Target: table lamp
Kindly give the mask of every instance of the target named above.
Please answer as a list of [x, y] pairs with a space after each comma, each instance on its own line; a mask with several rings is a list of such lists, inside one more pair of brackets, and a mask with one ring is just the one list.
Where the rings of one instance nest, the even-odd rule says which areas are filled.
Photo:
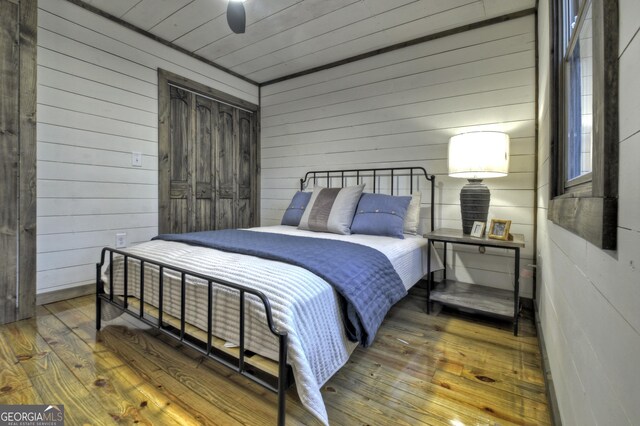
[[509, 136], [503, 132], [485, 131], [480, 131], [460, 134], [450, 137], [448, 151], [448, 160], [449, 176], [468, 179], [468, 183], [464, 185], [460, 193], [461, 214], [464, 234], [470, 234], [474, 221], [486, 222], [487, 218], [490, 200], [490, 191], [481, 181], [486, 178], [502, 177], [508, 175], [509, 157]]

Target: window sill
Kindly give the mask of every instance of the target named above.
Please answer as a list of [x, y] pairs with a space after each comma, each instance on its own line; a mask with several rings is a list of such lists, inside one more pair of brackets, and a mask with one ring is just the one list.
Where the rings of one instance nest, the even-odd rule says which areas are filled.
[[572, 194], [567, 194], [563, 196], [557, 197], [549, 201], [548, 219], [602, 249], [615, 250], [617, 241], [617, 198], [610, 198], [586, 196], [576, 196]]
[[591, 184], [593, 177], [592, 171], [588, 173], [584, 174], [566, 182], [565, 183], [565, 191], [579, 190], [582, 188], [588, 187], [589, 192], [591, 189]]

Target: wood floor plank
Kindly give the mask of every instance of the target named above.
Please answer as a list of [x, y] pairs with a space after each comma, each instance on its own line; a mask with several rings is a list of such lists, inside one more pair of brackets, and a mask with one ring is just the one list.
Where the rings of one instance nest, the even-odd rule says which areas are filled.
[[[100, 333], [100, 343], [107, 349], [98, 353], [100, 358], [110, 357], [112, 364], [119, 363], [120, 367], [112, 372], [122, 378], [134, 386], [149, 399], [154, 401], [159, 406], [166, 410], [176, 412], [172, 415], [180, 418], [179, 424], [199, 423], [204, 424], [211, 424], [209, 417], [215, 418], [230, 425], [239, 423], [225, 412], [218, 409], [200, 396], [194, 396], [192, 392], [184, 398], [179, 397], [185, 393], [180, 382], [175, 380], [168, 383], [166, 380], [154, 380], [156, 373], [161, 373], [160, 367], [148, 361], [147, 354], [143, 353], [142, 345], [137, 347], [141, 352], [131, 351], [127, 345], [123, 343], [121, 336], [114, 336], [108, 329]], [[73, 318], [81, 324], [94, 322], [70, 303], [68, 308], [77, 310]], [[173, 363], [174, 356], [163, 359], [168, 363]], [[141, 364], [148, 367], [141, 372], [138, 368]], [[123, 330], [127, 327], [119, 325]], [[195, 367], [194, 363], [191, 367]]]
[[510, 357], [506, 358], [509, 363], [505, 365], [505, 359], [495, 360], [496, 356], [482, 350], [474, 350], [467, 345], [462, 346], [456, 342], [447, 342], [445, 338], [440, 339], [430, 338], [426, 337], [421, 338], [406, 338], [406, 344], [392, 339], [378, 339], [373, 346], [378, 351], [397, 354], [401, 354], [406, 358], [415, 359], [417, 363], [408, 365], [416, 374], [420, 374], [421, 369], [429, 368], [433, 369], [445, 366], [460, 375], [465, 368], [481, 368], [485, 371], [490, 371], [495, 374], [512, 375], [520, 379], [528, 376], [522, 371], [529, 368], [519, 364], [517, 369], [513, 366], [518, 362]]
[[523, 397], [544, 403], [547, 403], [545, 387], [542, 384], [538, 385], [518, 380], [515, 378], [505, 374], [496, 374], [489, 371], [473, 367], [475, 368], [465, 368], [460, 376], [472, 381], [486, 383], [488, 387], [493, 388], [497, 390], [506, 391], [518, 396]]
[[378, 390], [379, 396], [387, 401], [387, 404], [399, 408], [395, 409], [408, 413], [420, 423], [432, 424], [434, 417], [447, 422], [451, 413], [455, 413], [458, 420], [466, 424], [470, 422], [479, 422], [489, 424], [517, 424], [504, 416], [500, 416], [488, 407], [480, 407], [450, 397], [451, 392], [444, 389], [439, 389], [430, 382], [422, 380], [404, 372], [397, 366], [371, 365], [358, 360], [348, 364], [349, 368], [344, 373], [340, 371], [334, 377], [344, 375], [360, 384], [359, 391], [364, 383], [371, 383], [373, 388]]
[[[100, 344], [99, 339], [96, 335], [95, 317], [87, 318], [85, 314], [77, 309], [70, 301], [66, 300], [45, 305], [46, 309], [66, 324], [74, 324], [71, 328], [75, 334], [79, 336], [84, 342], [92, 348], [94, 352], [101, 352], [108, 349]], [[86, 306], [92, 306], [95, 313], [95, 306], [87, 302]]]
[[9, 339], [12, 343], [15, 356], [31, 380], [34, 388], [44, 403], [49, 404], [63, 404], [65, 408], [65, 422], [72, 425], [77, 424], [109, 423], [112, 419], [99, 402], [75, 377], [50, 347], [38, 333], [34, 319], [17, 322], [3, 326], [0, 330], [5, 339]]
[[[328, 407], [345, 412], [350, 411], [367, 424], [388, 424], [409, 426], [421, 423], [414, 417], [401, 410], [397, 410], [397, 400], [389, 399], [387, 394], [381, 389], [372, 386], [359, 380], [352, 375], [348, 377], [338, 374], [334, 375], [324, 389], [331, 388], [332, 392], [323, 392], [323, 397]], [[446, 424], [436, 422], [432, 424]]]
[[0, 395], [0, 405], [28, 405], [43, 404], [43, 401], [32, 386], [24, 387], [17, 390], [7, 393]]
[[[277, 395], [265, 388], [254, 383], [250, 380], [238, 374], [234, 371], [211, 360], [207, 359], [202, 355], [188, 347], [183, 346], [177, 349], [187, 356], [198, 361], [200, 368], [210, 369], [230, 382], [241, 388], [250, 388], [252, 395], [263, 400], [269, 407], [275, 407], [277, 403]], [[311, 425], [320, 424], [314, 416], [305, 409], [300, 400], [296, 391], [293, 388], [288, 390], [286, 403], [287, 407], [288, 424], [294, 424]], [[166, 336], [159, 336], [160, 339], [166, 340]]]
[[[519, 336], [513, 336], [510, 326], [460, 314], [443, 311], [435, 315], [426, 315], [424, 311], [424, 290], [417, 289], [391, 309], [371, 348], [357, 348], [347, 364], [321, 388], [331, 425], [447, 425], [458, 424], [517, 425], [550, 424], [535, 330], [529, 319], [522, 319]], [[15, 366], [31, 383], [0, 396], [0, 401], [46, 402], [53, 392], [63, 390], [65, 408], [101, 402], [102, 406], [91, 419], [76, 415], [69, 424], [85, 421], [101, 424], [106, 411], [124, 413], [118, 423], [167, 424], [166, 418], [174, 424], [276, 424], [276, 398], [274, 394], [189, 348], [156, 333], [126, 315], [105, 323], [102, 332], [95, 333], [95, 297], [88, 296], [48, 305], [38, 311], [38, 320], [19, 326], [0, 326], [0, 344], [12, 347], [8, 355], [0, 351], [0, 359], [21, 360]], [[287, 394], [287, 425], [320, 425], [318, 421], [303, 408], [293, 386]], [[64, 375], [67, 383], [62, 385], [47, 384], [51, 378]], [[104, 380], [104, 386], [96, 389], [95, 380]], [[77, 395], [69, 395], [69, 388], [77, 389]], [[104, 423], [112, 423], [117, 420], [110, 416]]]
[[0, 403], [3, 403], [5, 397], [10, 393], [22, 390], [27, 388], [31, 388], [32, 384], [24, 369], [18, 364], [14, 354], [11, 350], [11, 342], [4, 339], [2, 335], [0, 335]]
[[478, 352], [490, 350], [492, 353], [512, 355], [514, 350], [518, 352], [520, 358], [535, 366], [539, 366], [541, 362], [540, 352], [537, 348], [534, 352], [529, 345], [506, 345], [501, 337], [495, 337], [493, 341], [482, 337], [482, 328], [472, 333], [466, 331], [449, 319], [446, 324], [442, 319], [437, 317], [419, 318], [424, 316], [424, 314], [415, 313], [409, 314], [404, 310], [393, 310], [385, 321], [388, 321], [390, 327], [398, 329], [398, 332], [411, 333], [407, 328], [407, 324], [417, 324], [422, 322], [422, 328], [416, 331], [418, 337], [424, 337], [436, 339], [445, 338], [451, 342], [466, 346]]
[[429, 381], [435, 372], [435, 363], [429, 361], [425, 355], [409, 350], [399, 350], [395, 351], [388, 348], [396, 347], [392, 344], [387, 344], [384, 339], [381, 339], [372, 346], [366, 350], [356, 349], [351, 358], [356, 361], [363, 360], [374, 362], [381, 365], [389, 365], [400, 366], [407, 372], [425, 381]]
[[[174, 419], [171, 423], [183, 425], [216, 425], [220, 422], [231, 425], [236, 425], [240, 424], [220, 410], [215, 409], [209, 405], [200, 404], [200, 399], [191, 394], [183, 397], [174, 393], [173, 389], [160, 386], [152, 379], [127, 366], [114, 369], [114, 379], [128, 383], [143, 395], [146, 401], [151, 401], [163, 411], [170, 414]], [[166, 418], [155, 424], [164, 424], [168, 423]]]
[[[427, 407], [428, 403], [424, 400], [420, 406], [414, 406], [406, 401], [402, 392], [398, 393], [398, 399], [389, 398], [388, 392], [378, 392], [376, 386], [372, 389], [364, 386], [352, 375], [349, 380], [340, 376], [332, 378], [330, 387], [336, 389], [341, 406], [335, 406], [336, 402], [324, 397], [328, 405], [335, 409], [351, 409], [358, 418], [367, 419], [367, 424], [396, 424], [397, 418], [397, 424], [450, 426], [450, 422], [445, 417], [441, 417], [435, 412]], [[353, 407], [354, 401], [361, 404], [360, 407]]]
[[532, 360], [539, 361], [539, 349], [537, 345], [525, 341], [526, 337], [521, 337], [524, 341], [515, 341], [510, 338], [514, 336], [499, 329], [481, 324], [475, 324], [463, 318], [428, 315], [425, 319], [425, 312], [414, 312], [403, 310], [393, 310], [385, 320], [398, 327], [407, 324], [416, 324], [420, 323], [424, 325], [423, 331], [433, 333], [445, 333], [462, 340], [471, 341], [483, 348], [490, 348], [495, 351], [510, 351], [517, 350]]
[[165, 398], [156, 398], [157, 390], [151, 395], [139, 391], [144, 382], [129, 372], [129, 368], [120, 360], [115, 357], [101, 356], [105, 351], [95, 352], [79, 337], [53, 314], [38, 313], [37, 321], [39, 334], [47, 341], [54, 351], [81, 383], [101, 401], [103, 407], [110, 415], [120, 423], [131, 424], [158, 424], [169, 423], [194, 424], [199, 423], [192, 415], [183, 410], [179, 413], [172, 407], [168, 411], [165, 403]]
[[[528, 398], [537, 401], [546, 401], [545, 394], [544, 380], [541, 368], [528, 362], [531, 358], [515, 347], [509, 349], [499, 348], [500, 344], [496, 342], [496, 349], [485, 342], [479, 343], [476, 339], [470, 338], [464, 340], [456, 336], [458, 328], [449, 331], [441, 330], [429, 330], [434, 324], [424, 323], [424, 318], [417, 317], [410, 323], [406, 317], [402, 324], [414, 324], [422, 322], [420, 329], [409, 335], [407, 333], [411, 327], [406, 325], [400, 326], [392, 321], [385, 323], [385, 329], [390, 329], [394, 331], [391, 335], [402, 333], [413, 348], [404, 350], [428, 356], [430, 348], [434, 350], [449, 361], [464, 366], [458, 374], [481, 383], [492, 382], [495, 389], [507, 389], [521, 397]], [[501, 333], [510, 336], [511, 330], [507, 329]], [[394, 342], [389, 343], [383, 340], [382, 345], [389, 344], [393, 346]], [[495, 333], [493, 327], [483, 327]], [[419, 349], [425, 344], [429, 349]], [[412, 346], [419, 346], [415, 350]]]
[[[410, 343], [410, 348], [405, 349], [406, 352], [429, 354], [436, 356], [445, 355], [450, 361], [488, 370], [498, 371], [502, 373], [515, 375], [521, 380], [529, 380], [539, 385], [544, 380], [541, 370], [541, 361], [535, 360], [516, 349], [503, 350], [475, 342], [473, 339], [466, 339], [458, 337], [446, 331], [430, 329], [431, 325], [423, 325], [421, 329], [416, 329], [410, 335], [407, 331], [406, 321], [402, 323], [406, 325], [399, 325], [392, 320], [385, 324], [385, 329], [392, 335], [405, 336], [401, 339]], [[398, 346], [398, 344], [390, 340], [379, 343], [383, 345]]]
[[[208, 401], [192, 391], [187, 395], [186, 388], [177, 380], [165, 373], [154, 363], [148, 360], [146, 356], [142, 353], [144, 345], [139, 345], [133, 351], [129, 351], [120, 337], [108, 331], [100, 333], [100, 342], [109, 350], [99, 353], [99, 357], [110, 357], [126, 365], [126, 369], [121, 368], [116, 370], [117, 374], [124, 376], [128, 382], [134, 383], [142, 393], [159, 405], [178, 412], [176, 415], [184, 417], [179, 424], [186, 424], [194, 422], [201, 424], [216, 424], [213, 419], [218, 422], [231, 425], [239, 423], [222, 410], [218, 409]], [[85, 315], [94, 311], [87, 309], [79, 310], [78, 306], [85, 308], [93, 306], [89, 304], [68, 303], [76, 313], [75, 318], [81, 321], [89, 321], [95, 326], [94, 321]], [[129, 331], [129, 323], [122, 318], [118, 318], [113, 321], [119, 325], [108, 327], [109, 329], [118, 327], [123, 331]]]
[[[151, 358], [152, 364], [147, 363], [150, 359], [146, 357], [126, 360], [133, 365], [137, 365], [141, 362], [145, 363], [144, 367], [148, 374], [164, 386], [172, 386], [172, 389], [179, 390], [178, 394], [195, 392], [209, 404], [216, 403], [216, 398], [211, 397], [211, 387], [203, 390], [198, 380], [189, 380], [189, 375], [181, 374], [177, 380], [178, 373], [159, 366], [168, 359], [175, 358], [177, 351], [189, 357], [185, 369], [192, 367], [196, 369], [205, 368], [212, 370], [218, 379], [222, 378], [229, 382], [225, 386], [236, 386], [240, 386], [245, 394], [257, 399], [258, 403], [253, 405], [253, 411], [258, 407], [275, 422], [277, 399], [274, 393], [256, 384], [250, 380], [221, 365], [209, 360], [203, 360], [203, 356], [197, 352], [163, 335], [150, 336], [146, 334], [137, 338], [144, 342], [142, 347], [149, 349], [147, 345], [159, 341], [166, 343], [166, 349], [159, 345], [155, 348], [163, 350], [162, 354]], [[319, 424], [317, 420], [307, 411], [303, 407], [294, 391], [290, 390], [287, 397], [287, 421], [291, 424]], [[84, 303], [81, 298], [68, 301], [72, 306], [80, 311], [85, 315], [93, 315], [93, 303]], [[131, 326], [143, 324], [136, 320], [128, 321], [126, 315], [104, 324], [112, 324], [132, 330]], [[118, 337], [111, 346], [121, 342]], [[102, 335], [107, 341], [111, 337]], [[156, 353], [148, 350], [144, 354]], [[132, 352], [128, 352], [123, 356], [130, 356]], [[141, 347], [137, 343], [133, 348]]]
[[527, 398], [519, 397], [509, 392], [501, 392], [495, 389], [488, 390], [485, 382], [479, 382], [473, 381], [438, 370], [431, 382], [451, 391], [450, 397], [467, 404], [474, 405], [485, 410], [489, 409], [500, 418], [516, 422], [521, 418], [529, 419], [529, 424], [551, 424], [546, 404]]
[[[169, 376], [186, 387], [189, 394], [196, 394], [208, 401], [213, 411], [220, 407], [225, 407], [226, 414], [233, 418], [251, 418], [254, 424], [268, 424], [275, 421], [275, 406], [266, 404], [261, 398], [255, 398], [250, 389], [245, 389], [246, 397], [241, 400], [234, 398], [239, 389], [233, 387], [225, 378], [213, 373], [209, 374], [201, 374], [196, 362], [155, 338], [145, 333], [118, 326], [106, 326], [101, 333], [106, 343], [114, 347], [118, 345], [117, 351], [127, 358], [131, 365], [147, 371], [149, 375], [157, 380]], [[138, 351], [140, 347], [144, 348], [142, 352]]]

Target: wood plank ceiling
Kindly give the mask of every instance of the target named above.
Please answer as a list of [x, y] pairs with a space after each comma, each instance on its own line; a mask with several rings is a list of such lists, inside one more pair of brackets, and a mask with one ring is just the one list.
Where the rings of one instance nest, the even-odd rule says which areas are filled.
[[84, 0], [89, 4], [99, 9], [259, 83], [271, 80], [360, 54], [445, 30], [513, 12], [535, 7], [535, 0], [247, 0], [245, 4], [247, 23], [245, 34], [234, 34], [229, 29], [226, 20], [227, 0]]

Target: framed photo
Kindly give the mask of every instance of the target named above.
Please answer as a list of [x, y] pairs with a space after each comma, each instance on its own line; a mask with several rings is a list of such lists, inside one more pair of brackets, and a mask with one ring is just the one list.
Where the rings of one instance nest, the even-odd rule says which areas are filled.
[[475, 221], [474, 221], [470, 235], [473, 237], [481, 238], [484, 234], [484, 232], [486, 224], [485, 222]]
[[488, 233], [488, 237], [493, 239], [504, 240], [509, 240], [509, 233], [511, 222], [511, 220], [493, 219], [492, 218]]

